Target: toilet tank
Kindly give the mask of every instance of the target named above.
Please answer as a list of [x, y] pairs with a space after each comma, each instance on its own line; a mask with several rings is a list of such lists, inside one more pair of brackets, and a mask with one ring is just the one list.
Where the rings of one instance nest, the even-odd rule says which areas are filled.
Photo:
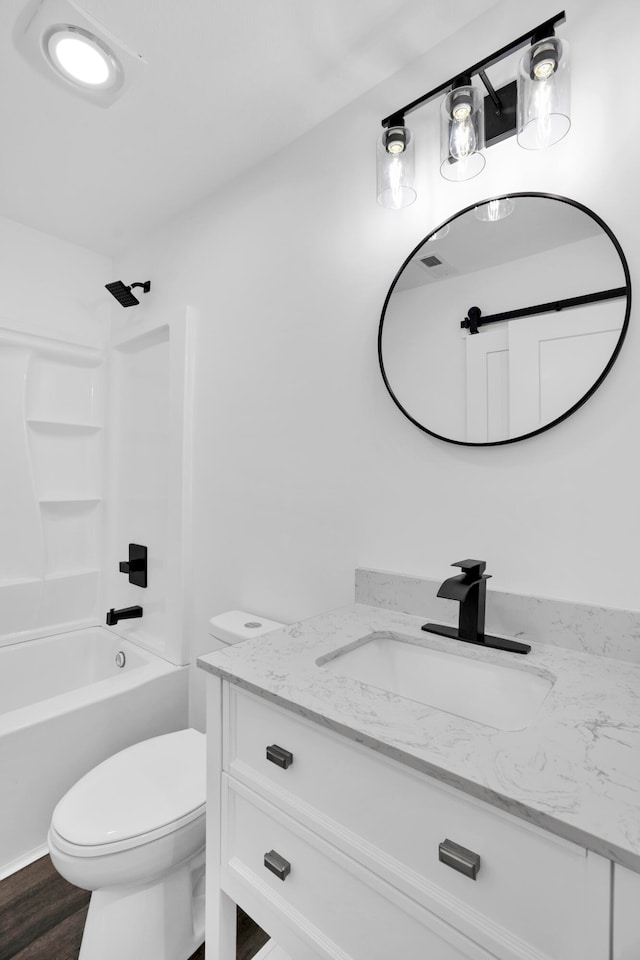
[[210, 640], [208, 652], [223, 648], [227, 645], [233, 644], [243, 640], [262, 635], [284, 626], [282, 623], [239, 610], [233, 610], [222, 613], [211, 618], [209, 628]]

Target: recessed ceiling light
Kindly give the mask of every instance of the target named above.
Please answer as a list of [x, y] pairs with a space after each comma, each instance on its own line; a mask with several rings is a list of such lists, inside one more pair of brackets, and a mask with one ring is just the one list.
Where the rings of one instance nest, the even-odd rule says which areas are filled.
[[108, 25], [97, 20], [80, 6], [86, 0], [21, 0], [22, 10], [17, 20], [14, 32], [16, 47], [31, 67], [50, 83], [101, 108], [110, 108], [141, 78], [147, 63], [141, 53], [111, 31]]
[[115, 55], [103, 41], [89, 31], [74, 25], [66, 24], [58, 24], [48, 30], [43, 38], [44, 51], [49, 63], [63, 78], [79, 86], [96, 90], [114, 90], [121, 86], [123, 81], [123, 73], [121, 65]]

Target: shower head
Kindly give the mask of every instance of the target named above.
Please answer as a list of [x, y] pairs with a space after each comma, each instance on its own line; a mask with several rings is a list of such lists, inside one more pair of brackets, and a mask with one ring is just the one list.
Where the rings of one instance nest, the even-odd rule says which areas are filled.
[[125, 285], [122, 281], [116, 281], [105, 285], [107, 290], [114, 296], [123, 307], [128, 307], [139, 304], [140, 301], [131, 293], [133, 288], [140, 287], [144, 293], [148, 293], [150, 289], [150, 280], [143, 283], [134, 283], [129, 286]]

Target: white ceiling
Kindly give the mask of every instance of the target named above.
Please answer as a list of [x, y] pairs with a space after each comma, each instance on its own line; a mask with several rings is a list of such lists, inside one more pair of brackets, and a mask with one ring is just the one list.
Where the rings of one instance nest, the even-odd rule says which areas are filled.
[[124, 96], [107, 110], [87, 102], [32, 67], [16, 50], [13, 33], [28, 0], [1, 0], [0, 11], [0, 215], [104, 253], [118, 253], [136, 237], [164, 221], [293, 140], [496, 4], [494, 0], [245, 0], [80, 0], [84, 9], [124, 43], [142, 54], [148, 64]]

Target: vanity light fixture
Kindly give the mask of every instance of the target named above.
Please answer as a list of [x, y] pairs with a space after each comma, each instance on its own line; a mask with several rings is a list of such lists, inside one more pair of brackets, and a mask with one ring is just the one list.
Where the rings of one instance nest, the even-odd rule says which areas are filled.
[[445, 238], [449, 233], [450, 229], [450, 225], [448, 223], [443, 225], [443, 226], [435, 232], [434, 232], [427, 238], [427, 242], [437, 241]]
[[[485, 166], [484, 149], [517, 133], [518, 144], [528, 150], [550, 146], [565, 136], [570, 127], [570, 69], [568, 44], [555, 36], [555, 27], [567, 19], [564, 10], [382, 120], [383, 133], [378, 139], [377, 158], [377, 198], [382, 207], [397, 209], [407, 206], [417, 198], [413, 184], [414, 162], [413, 134], [405, 125], [405, 116], [444, 93], [441, 109], [440, 139], [441, 175], [449, 181], [461, 181], [477, 176]], [[485, 71], [523, 47], [528, 47], [520, 62], [516, 79], [495, 90]], [[478, 215], [482, 219], [496, 219], [508, 215], [509, 210], [495, 217]], [[471, 81], [478, 76], [487, 93]]]
[[471, 77], [463, 76], [456, 80], [452, 89], [442, 101], [441, 114], [441, 175], [446, 179], [453, 181], [460, 181], [472, 178], [480, 173], [485, 166], [484, 147], [484, 127], [483, 100], [479, 90], [471, 85]]
[[414, 141], [412, 131], [405, 127], [403, 118], [399, 118], [392, 126], [384, 129], [377, 146], [377, 198], [380, 205], [387, 208], [398, 209], [408, 206], [416, 200], [416, 192], [413, 186], [414, 176]]
[[506, 218], [512, 213], [515, 208], [515, 202], [512, 198], [506, 197], [493, 199], [475, 207], [475, 213], [476, 219], [482, 222], [494, 222]]
[[570, 61], [567, 42], [551, 36], [541, 38], [531, 46], [520, 61], [517, 82], [518, 128], [518, 144], [526, 149], [541, 149], [553, 145], [568, 133], [570, 126]]

